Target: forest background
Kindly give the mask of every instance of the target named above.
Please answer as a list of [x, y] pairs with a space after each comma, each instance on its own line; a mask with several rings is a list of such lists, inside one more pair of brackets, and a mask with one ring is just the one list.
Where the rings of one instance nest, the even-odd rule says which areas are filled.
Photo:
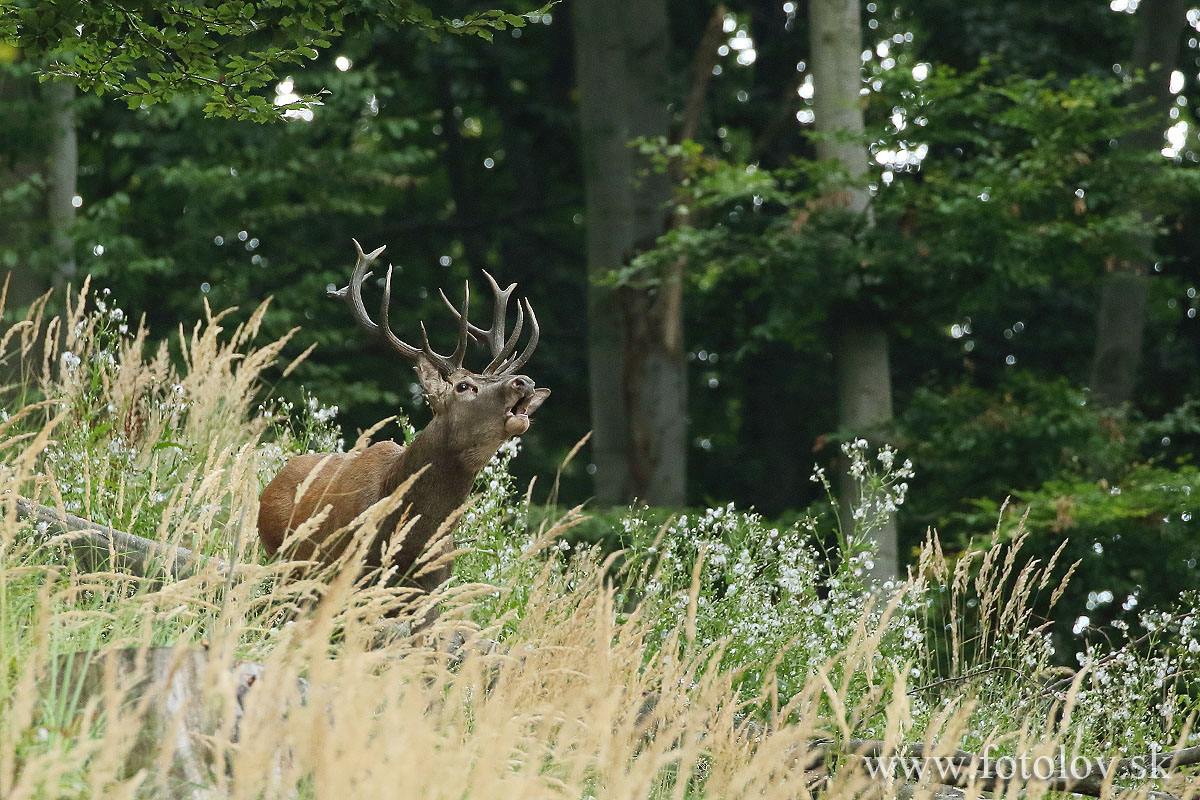
[[[479, 269], [520, 284], [537, 310], [544, 340], [529, 374], [555, 391], [512, 466], [523, 480], [542, 475], [542, 494], [572, 446], [591, 429], [589, 449], [562, 469], [561, 496], [602, 512], [579, 536], [613, 537], [602, 510], [647, 501], [656, 514], [732, 502], [787, 521], [829, 501], [811, 468], [843, 469], [838, 443], [861, 437], [893, 443], [917, 468], [898, 520], [898, 547], [879, 569], [900, 572], [932, 525], [952, 550], [993, 535], [1002, 504], [1001, 537], [1027, 511], [1031, 553], [1083, 560], [1059, 608], [1061, 634], [1088, 638], [1110, 621], [1198, 589], [1194, 451], [1200, 442], [1196, 136], [1192, 109], [1200, 82], [1200, 10], [1174, 0], [956, 3], [933, 0], [860, 5], [862, 136], [822, 131], [821, 79], [806, 2], [652, 2], [507, 7], [520, 17], [480, 16], [490, 3], [352, 7], [314, 1], [263, 63], [207, 64], [197, 42], [158, 40], [141, 11], [78, 20], [74, 3], [14, 4], [0, 37], [0, 268], [13, 271], [8, 305], [15, 320], [41, 292], [89, 277], [162, 336], [205, 311], [276, 298], [261, 325], [272, 338], [300, 325], [289, 354], [318, 346], [293, 374], [271, 376], [273, 396], [337, 406], [346, 436], [396, 412], [425, 419], [410, 370], [363, 336], [325, 290], [346, 280], [356, 237], [366, 248], [386, 244], [397, 274], [392, 320], [402, 336], [414, 337], [416, 320], [444, 318], [438, 287], [455, 297], [465, 277], [481, 288]], [[244, 4], [224, 3], [231, 21], [211, 35], [253, 45], [268, 27], [239, 30]], [[864, 153], [859, 165], [833, 163], [821, 147], [844, 138]], [[107, 26], [102, 35], [59, 46], [77, 22]], [[124, 44], [150, 61], [122, 63], [109, 49]], [[72, 81], [41, 81], [47, 70], [73, 75]], [[259, 4], [267, 17], [287, 4]], [[866, 193], [866, 211], [846, 197]]]

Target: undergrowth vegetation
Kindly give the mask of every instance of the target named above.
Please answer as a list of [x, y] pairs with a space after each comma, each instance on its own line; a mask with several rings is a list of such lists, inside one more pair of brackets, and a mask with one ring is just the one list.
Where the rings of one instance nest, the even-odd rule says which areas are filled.
[[[892, 768], [872, 774], [858, 758], [813, 758], [870, 739], [884, 756], [921, 742], [940, 755], [959, 749], [1011, 756], [1110, 758], [1195, 746], [1200, 676], [1200, 632], [1195, 598], [1142, 614], [1141, 625], [1113, 630], [1110, 644], [1073, 655], [1079, 669], [1061, 668], [1063, 646], [1034, 608], [1053, 608], [1073, 567], [1062, 558], [1026, 560], [1020, 533], [949, 556], [931, 534], [907, 580], [874, 584], [865, 532], [902, 502], [913, 465], [859, 441], [843, 448], [861, 483], [859, 529], [826, 536], [837, 515], [814, 515], [783, 526], [729, 505], [658, 520], [649, 510], [631, 509], [616, 522], [620, 551], [610, 553], [571, 535], [587, 510], [538, 507], [507, 471], [520, 443], [508, 443], [481, 475], [475, 497], [461, 514], [455, 578], [432, 599], [363, 579], [352, 568], [304, 577], [263, 555], [255, 531], [258, 493], [291, 454], [366, 445], [367, 433], [352, 442], [336, 427], [336, 410], [309, 396], [294, 405], [270, 398], [262, 377], [289, 340], [256, 343], [265, 303], [232, 327], [233, 312], [215, 313], [158, 347], [106, 293], [85, 288], [60, 316], [49, 316], [45, 298], [2, 334], [0, 365], [7, 377], [0, 405], [0, 489], [206, 557], [186, 578], [85, 570], [63, 538], [17, 517], [15, 503], [0, 501], [0, 797], [604, 797], [907, 797], [946, 782]], [[183, 716], [178, 697], [152, 682], [153, 656], [166, 652], [180, 670], [185, 654], [202, 654], [205, 666], [189, 689], [204, 698], [205, 756], [180, 756]], [[1196, 797], [1200, 778], [1186, 766], [1163, 776], [1120, 775], [1108, 795]], [[443, 612], [434, 630], [411, 635], [387, 613], [436, 602]], [[91, 681], [68, 665], [119, 652], [134, 653], [123, 672], [108, 665]], [[403, 498], [397, 495], [357, 520], [366, 538]], [[147, 736], [145, 715], [156, 706], [176, 723]], [[1018, 782], [1008, 791], [1038, 798], [1051, 790], [1044, 782]]]

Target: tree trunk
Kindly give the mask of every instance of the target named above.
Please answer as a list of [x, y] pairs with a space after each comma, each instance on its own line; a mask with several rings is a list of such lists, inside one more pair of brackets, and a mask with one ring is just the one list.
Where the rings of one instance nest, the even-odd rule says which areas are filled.
[[[0, 217], [0, 241], [20, 254], [15, 269], [0, 266], [0, 293], [6, 288], [3, 306], [0, 311], [9, 312], [10, 318], [21, 319], [26, 308], [49, 289], [48, 272], [31, 267], [28, 263], [30, 251], [46, 237], [45, 211], [40, 204], [34, 208], [8, 207]], [[28, 125], [30, 120], [21, 120], [36, 103], [39, 107], [42, 95], [28, 65], [20, 65], [24, 68], [0, 73], [0, 118]], [[0, 187], [19, 187], [44, 170], [47, 159], [47, 143], [28, 134], [26, 145], [0, 161]], [[29, 370], [41, 365], [42, 353], [40, 336], [27, 359], [12, 357], [0, 361], [0, 385], [24, 384], [30, 379]], [[11, 325], [0, 322], [0, 337], [9, 332]]]
[[[1143, 232], [1136, 243], [1137, 255], [1131, 259], [1112, 264], [1103, 282], [1100, 294], [1095, 345], [1090, 384], [1094, 394], [1101, 403], [1119, 405], [1132, 399], [1141, 360], [1147, 291], [1148, 272], [1154, 259], [1153, 215], [1138, 198], [1131, 198], [1135, 204], [1142, 206]], [[1145, 72], [1145, 81], [1131, 91], [1131, 103], [1149, 102], [1148, 112], [1164, 120], [1173, 100], [1168, 88], [1170, 74], [1179, 60], [1180, 42], [1185, 23], [1185, 3], [1180, 0], [1143, 0], [1137, 14], [1140, 24], [1132, 59], [1132, 70]], [[1157, 126], [1125, 136], [1124, 146], [1155, 152], [1162, 148], [1162, 130]]]
[[61, 80], [43, 85], [50, 114], [51, 139], [48, 156], [49, 186], [47, 215], [56, 261], [54, 280], [55, 288], [60, 288], [73, 279], [76, 269], [72, 231], [75, 218], [74, 199], [77, 193], [78, 152], [73, 103], [75, 92], [74, 85]]
[[1140, 365], [1147, 293], [1145, 263], [1140, 260], [1136, 262], [1127, 262], [1115, 268], [1105, 276], [1101, 287], [1095, 345], [1090, 385], [1097, 400], [1104, 405], [1119, 405], [1131, 400]]
[[[628, 467], [634, 496], [654, 505], [682, 506], [686, 498], [686, 385], [682, 327], [682, 264], [675, 263], [655, 289], [630, 289], [620, 293], [625, 317], [626, 360], [625, 386], [631, 438]], [[630, 132], [633, 137], [665, 138], [668, 132], [667, 55], [670, 44], [665, 0], [631, 3], [628, 19], [637, 18], [637, 26], [625, 26]], [[626, 255], [626, 259], [653, 247], [666, 228], [671, 187], [667, 174], [653, 171], [646, 159], [635, 157], [633, 163], [633, 247]]]
[[[891, 420], [893, 415], [888, 339], [883, 325], [865, 320], [859, 320], [851, 324], [840, 325], [837, 330], [834, 351], [838, 385], [838, 404], [840, 427], [877, 443], [880, 435], [879, 428]], [[873, 533], [877, 546], [873, 574], [882, 579], [898, 576], [900, 564], [896, 523], [893, 516]], [[866, 499], [859, 496], [858, 481], [844, 470], [839, 476], [840, 515], [843, 531], [854, 530], [853, 505]]]
[[839, 199], [853, 211], [864, 214], [870, 214], [870, 196], [866, 183], [868, 156], [863, 139], [864, 127], [861, 69], [862, 40], [860, 10], [857, 0], [813, 0], [808, 4], [812, 55], [815, 127], [824, 136], [815, 143], [819, 159], [836, 163], [848, 174], [847, 196]]
[[[861, 70], [862, 35], [860, 6], [857, 0], [810, 0], [809, 13], [814, 89], [813, 99], [816, 129], [826, 136], [816, 143], [818, 158], [837, 163], [850, 179], [845, 189], [835, 199], [870, 220], [870, 196], [867, 186], [868, 153], [862, 140], [864, 130]], [[838, 314], [835, 324], [835, 360], [837, 367], [840, 428], [865, 437], [876, 435], [878, 428], [893, 418], [887, 334], [883, 325], [870, 310], [853, 308]], [[873, 533], [879, 547], [873, 574], [884, 579], [896, 576], [899, 570], [896, 522], [892, 519]], [[854, 529], [850, 506], [857, 499], [856, 482], [844, 473], [839, 482], [843, 530], [848, 532]]]
[[686, 382], [682, 341], [682, 276], [679, 270], [673, 270], [658, 291], [623, 290], [621, 295], [626, 341], [624, 386], [626, 411], [630, 424], [631, 446], [627, 457], [632, 497], [653, 505], [683, 506], [686, 498]]
[[[670, 189], [668, 178], [658, 173], [640, 174], [649, 166], [628, 145], [633, 138], [666, 136], [668, 127], [666, 88], [667, 17], [664, 0], [634, 4], [585, 0], [573, 6], [587, 213], [589, 375], [596, 495], [601, 505], [621, 504], [636, 499], [652, 504], [681, 505], [685, 500], [686, 458], [686, 387], [682, 329], [682, 282], [679, 270], [671, 271], [655, 288], [627, 287], [617, 291], [597, 283], [651, 245], [664, 230]], [[639, 21], [632, 29], [626, 23], [631, 17]]]
[[599, 279], [620, 266], [632, 240], [631, 197], [632, 155], [625, 144], [630, 137], [624, 107], [622, 32], [608, 20], [616, 12], [597, 0], [591, 0], [573, 5], [577, 80], [579, 88], [582, 149], [587, 217], [588, 341], [589, 396], [593, 434], [591, 442], [597, 500], [604, 505], [621, 504], [632, 490], [626, 470], [628, 421], [623, 402], [613, 402], [623, 382], [624, 362], [621, 312], [615, 290], [596, 284]]

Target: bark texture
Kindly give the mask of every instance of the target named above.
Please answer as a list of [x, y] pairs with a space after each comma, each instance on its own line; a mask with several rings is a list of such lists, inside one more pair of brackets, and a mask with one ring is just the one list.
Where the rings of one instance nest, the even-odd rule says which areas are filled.
[[666, 87], [668, 39], [667, 15], [664, 0], [634, 3], [585, 0], [573, 6], [587, 214], [589, 378], [596, 494], [601, 505], [623, 504], [635, 499], [653, 504], [678, 505], [685, 503], [686, 455], [686, 363], [682, 337], [682, 286], [680, 270], [669, 271], [656, 286], [615, 289], [597, 285], [605, 276], [629, 262], [640, 251], [650, 247], [665, 229], [670, 188], [667, 177], [646, 169], [648, 165], [629, 145], [633, 139], [666, 137], [668, 128]]
[[862, 37], [861, 28], [861, 10], [857, 0], [813, 0], [809, 4], [809, 17], [812, 57], [815, 127], [823, 136], [816, 142], [817, 156], [823, 160], [837, 162], [850, 178], [845, 202], [853, 211], [868, 214], [870, 196], [866, 186], [867, 154], [863, 141], [864, 128], [861, 68]]
[[[824, 136], [816, 144], [819, 159], [837, 163], [849, 179], [843, 196], [835, 198], [853, 211], [870, 218], [870, 197], [866, 181], [868, 153], [862, 140], [864, 130], [861, 67], [862, 37], [860, 4], [855, 0], [810, 0], [809, 13], [813, 75], [815, 127]], [[877, 441], [877, 429], [893, 417], [887, 333], [883, 324], [869, 309], [849, 307], [833, 321], [835, 336], [834, 356], [837, 368], [840, 428]], [[894, 518], [873, 534], [879, 544], [874, 573], [881, 578], [895, 577], [899, 570], [897, 534]], [[854, 530], [849, 507], [856, 483], [844, 473], [840, 480], [843, 530]]]

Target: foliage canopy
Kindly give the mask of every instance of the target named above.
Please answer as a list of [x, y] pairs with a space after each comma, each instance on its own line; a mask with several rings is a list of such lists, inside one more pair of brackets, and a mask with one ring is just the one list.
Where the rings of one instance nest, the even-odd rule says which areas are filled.
[[495, 32], [525, 26], [529, 16], [487, 9], [453, 19], [437, 16], [429, 7], [413, 0], [365, 0], [352, 6], [333, 0], [279, 0], [159, 3], [82, 3], [71, 0], [8, 0], [0, 4], [0, 41], [11, 41], [29, 57], [47, 60], [46, 78], [69, 79], [82, 90], [116, 94], [134, 110], [189, 95], [207, 98], [204, 114], [263, 122], [279, 120], [281, 113], [306, 109], [321, 102], [323, 92], [311, 92], [279, 105], [259, 91], [281, 77], [283, 71], [315, 59], [346, 31], [348, 20], [377, 22], [392, 28], [411, 25], [435, 40], [444, 35], [478, 37], [490, 41]]

